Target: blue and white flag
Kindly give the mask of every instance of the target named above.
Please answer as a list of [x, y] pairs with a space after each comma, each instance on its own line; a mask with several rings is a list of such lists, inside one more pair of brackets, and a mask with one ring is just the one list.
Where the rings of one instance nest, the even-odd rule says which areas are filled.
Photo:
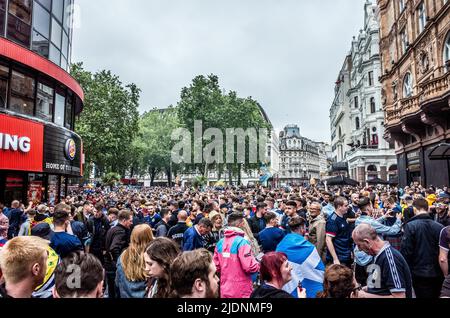
[[323, 286], [325, 267], [314, 245], [308, 241], [302, 236], [298, 234], [288, 234], [279, 244], [276, 251], [281, 252], [286, 254], [290, 263], [293, 268], [291, 281], [282, 288], [282, 289], [298, 299], [298, 294], [297, 290], [300, 281], [302, 283], [302, 287], [306, 290], [307, 298], [316, 298], [317, 293], [323, 291]]

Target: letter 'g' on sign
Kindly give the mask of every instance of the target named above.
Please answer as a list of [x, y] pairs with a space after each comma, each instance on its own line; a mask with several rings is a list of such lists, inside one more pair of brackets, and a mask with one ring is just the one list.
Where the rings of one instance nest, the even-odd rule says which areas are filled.
[[12, 135], [1, 133], [0, 134], [0, 149], [4, 150], [15, 151], [19, 151], [25, 153], [29, 153], [31, 149], [31, 139], [28, 137], [20, 137], [16, 135]]

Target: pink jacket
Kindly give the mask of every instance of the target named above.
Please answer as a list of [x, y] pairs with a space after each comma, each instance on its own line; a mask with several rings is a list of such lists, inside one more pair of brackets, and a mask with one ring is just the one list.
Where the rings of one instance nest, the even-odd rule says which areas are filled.
[[259, 272], [260, 265], [255, 258], [252, 252], [250, 244], [244, 237], [244, 232], [238, 228], [230, 227], [224, 231], [225, 238], [219, 241], [216, 247], [214, 255], [214, 262], [220, 275], [220, 280], [221, 298], [250, 298], [253, 291], [252, 274]]

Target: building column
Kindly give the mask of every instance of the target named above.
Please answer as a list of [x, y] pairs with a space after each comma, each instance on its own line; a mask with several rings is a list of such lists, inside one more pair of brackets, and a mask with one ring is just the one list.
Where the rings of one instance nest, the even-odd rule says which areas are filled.
[[358, 176], [357, 181], [361, 183], [361, 185], [364, 185], [366, 182], [366, 174], [365, 167], [359, 167], [357, 168], [358, 172]]
[[382, 166], [380, 167], [381, 175], [381, 179], [386, 180], [387, 180], [387, 168], [386, 166]]

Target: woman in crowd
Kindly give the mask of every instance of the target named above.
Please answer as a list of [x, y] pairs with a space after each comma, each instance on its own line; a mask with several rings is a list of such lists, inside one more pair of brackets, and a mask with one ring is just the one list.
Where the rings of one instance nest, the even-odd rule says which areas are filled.
[[129, 246], [122, 254], [117, 263], [116, 280], [116, 285], [119, 289], [119, 294], [120, 298], [144, 298], [145, 296], [147, 284], [147, 275], [145, 269], [144, 253], [148, 245], [154, 239], [151, 227], [146, 224], [142, 224], [135, 227], [132, 232]]
[[207, 240], [206, 248], [212, 253], [214, 253], [217, 243], [224, 237], [223, 226], [223, 216], [219, 214], [215, 214], [211, 219], [212, 225], [213, 223], [213, 228], [211, 232], [208, 236], [206, 240]]
[[144, 255], [145, 261], [145, 269], [149, 278], [148, 287], [146, 295], [147, 298], [169, 298], [171, 293], [170, 286], [170, 266], [174, 259], [180, 254], [180, 250], [177, 244], [173, 241], [167, 238], [158, 238], [153, 240], [147, 248]]
[[[271, 252], [263, 256], [260, 269], [260, 276], [263, 283], [259, 288], [255, 290], [251, 296], [251, 298], [295, 298], [288, 293], [282, 290], [283, 286], [292, 280], [292, 268], [288, 261], [286, 254], [274, 252]], [[303, 291], [301, 298], [306, 298], [306, 293]]]
[[324, 282], [324, 290], [317, 295], [317, 298], [334, 298], [339, 299], [352, 298], [356, 298], [357, 292], [356, 284], [354, 278], [353, 271], [346, 266], [342, 265], [335, 264], [328, 267], [325, 273]]

